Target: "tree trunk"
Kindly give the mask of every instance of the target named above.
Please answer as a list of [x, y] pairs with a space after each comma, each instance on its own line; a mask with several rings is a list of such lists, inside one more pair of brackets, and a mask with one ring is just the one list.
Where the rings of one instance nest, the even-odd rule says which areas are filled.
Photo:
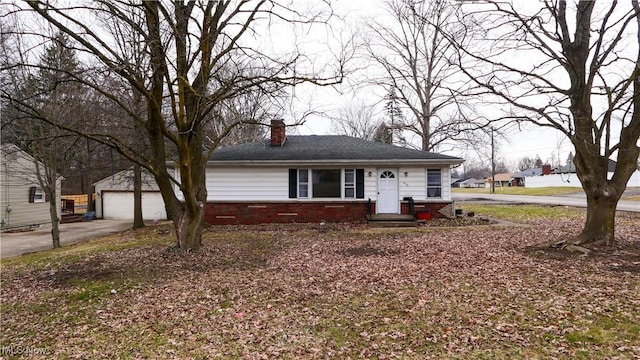
[[[60, 221], [58, 215], [58, 204], [56, 200], [57, 196], [56, 191], [52, 190], [50, 193], [49, 206], [51, 223], [52, 229], [51, 227], [52, 242], [53, 248], [58, 248], [61, 246], [60, 241], [60, 236], [59, 223]], [[55, 188], [55, 181], [54, 186]]]
[[[156, 176], [156, 181], [159, 187], [165, 203], [168, 212], [173, 220], [177, 243], [176, 242], [175, 248], [185, 251], [190, 251], [197, 250], [201, 245], [201, 237], [205, 224], [204, 219], [207, 196], [206, 185], [204, 175], [204, 166], [201, 165], [194, 169], [189, 166], [190, 162], [177, 160], [176, 165], [183, 163], [177, 172], [181, 181], [179, 190], [174, 191], [175, 184], [169, 181], [169, 176]], [[183, 198], [179, 199], [176, 194], [181, 193]], [[165, 160], [162, 158], [157, 158], [157, 162]]]
[[[186, 251], [196, 250], [201, 246], [204, 223], [205, 207], [207, 196], [206, 185], [204, 175], [204, 166], [200, 166], [193, 168], [187, 165], [180, 168], [181, 174], [181, 189], [184, 196], [184, 202], [178, 202], [171, 208], [180, 210], [178, 212], [172, 211], [172, 216], [175, 212], [174, 222], [177, 240], [177, 245], [181, 250]], [[201, 163], [199, 158], [193, 160], [197, 163]], [[202, 154], [195, 154], [196, 158]], [[183, 165], [190, 163], [183, 161]]]
[[86, 138], [87, 154], [87, 167], [86, 171], [87, 171], [86, 175], [87, 187], [87, 212], [91, 212], [95, 211], [94, 207], [93, 198], [93, 188], [91, 180], [91, 155], [89, 138]]
[[615, 216], [618, 197], [614, 196], [606, 196], [596, 189], [587, 191], [587, 214], [584, 227], [575, 244], [581, 244], [597, 242], [603, 242], [607, 245], [612, 245], [615, 240]]
[[139, 164], [135, 164], [133, 169], [134, 175], [133, 183], [134, 201], [134, 218], [133, 227], [134, 229], [143, 227], [145, 226], [142, 214], [142, 184], [141, 167]]
[[190, 211], [185, 208], [180, 217], [174, 222], [176, 234], [178, 242], [177, 246], [182, 250], [191, 251], [196, 250], [201, 246], [204, 217], [204, 204], [199, 203], [199, 205]]

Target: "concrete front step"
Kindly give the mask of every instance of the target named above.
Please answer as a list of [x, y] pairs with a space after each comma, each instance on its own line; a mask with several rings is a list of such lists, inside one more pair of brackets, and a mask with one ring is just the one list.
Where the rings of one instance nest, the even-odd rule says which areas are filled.
[[374, 214], [369, 216], [369, 221], [415, 221], [415, 217], [413, 215], [397, 214]]
[[414, 221], [385, 221], [380, 220], [376, 221], [369, 221], [367, 225], [371, 228], [383, 228], [404, 227], [416, 227], [418, 222]]

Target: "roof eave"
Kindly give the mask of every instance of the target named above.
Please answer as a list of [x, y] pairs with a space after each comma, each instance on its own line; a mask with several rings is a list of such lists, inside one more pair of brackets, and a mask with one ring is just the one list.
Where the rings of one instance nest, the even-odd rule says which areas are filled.
[[337, 164], [338, 165], [370, 166], [385, 165], [391, 166], [408, 165], [455, 165], [463, 163], [465, 160], [458, 158], [453, 158], [449, 159], [383, 159], [367, 160], [359, 159], [355, 160], [351, 159], [311, 160], [209, 160], [207, 164], [210, 166], [219, 166], [223, 167], [240, 166], [252, 167], [255, 166], [267, 166], [274, 167], [286, 165], [287, 166], [307, 166], [311, 165], [324, 166]]

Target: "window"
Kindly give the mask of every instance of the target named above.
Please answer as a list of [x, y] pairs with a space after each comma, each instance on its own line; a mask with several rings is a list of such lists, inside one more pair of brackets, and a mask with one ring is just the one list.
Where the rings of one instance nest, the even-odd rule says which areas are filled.
[[305, 169], [289, 169], [289, 198], [316, 198], [347, 199], [364, 199], [364, 169]]
[[381, 174], [380, 178], [384, 179], [391, 178], [395, 178], [395, 176], [393, 172], [389, 171], [385, 171]]
[[326, 170], [324, 169], [312, 169], [313, 183], [313, 198], [341, 198], [341, 170], [335, 169]]
[[309, 197], [309, 180], [308, 169], [299, 169], [298, 172], [298, 197], [302, 198], [306, 198]]
[[46, 200], [45, 195], [42, 189], [34, 186], [29, 188], [29, 203], [36, 203], [45, 202]]
[[427, 169], [427, 198], [442, 198], [442, 182], [441, 169]]
[[353, 169], [345, 169], [344, 172], [344, 197], [347, 198], [354, 198], [356, 197], [355, 184], [355, 170]]

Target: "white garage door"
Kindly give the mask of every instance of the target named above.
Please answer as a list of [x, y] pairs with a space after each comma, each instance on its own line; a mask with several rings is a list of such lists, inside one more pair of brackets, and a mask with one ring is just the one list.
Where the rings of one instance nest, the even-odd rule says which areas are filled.
[[[102, 204], [103, 216], [104, 219], [133, 219], [134, 215], [134, 197], [133, 192], [103, 192]], [[167, 219], [166, 209], [160, 192], [142, 192], [142, 211], [144, 220], [152, 220], [156, 219], [161, 220]]]

